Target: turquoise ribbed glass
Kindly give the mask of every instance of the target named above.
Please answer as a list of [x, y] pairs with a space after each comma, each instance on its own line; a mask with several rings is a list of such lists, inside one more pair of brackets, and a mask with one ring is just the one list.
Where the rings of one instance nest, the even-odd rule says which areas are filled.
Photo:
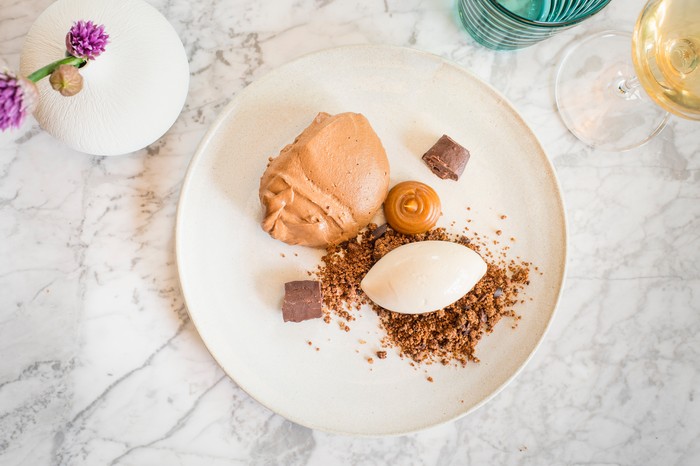
[[555, 34], [560, 31], [567, 29], [592, 16], [606, 6], [612, 0], [458, 0], [458, 12], [465, 29], [479, 43], [494, 50], [512, 50], [530, 46]]

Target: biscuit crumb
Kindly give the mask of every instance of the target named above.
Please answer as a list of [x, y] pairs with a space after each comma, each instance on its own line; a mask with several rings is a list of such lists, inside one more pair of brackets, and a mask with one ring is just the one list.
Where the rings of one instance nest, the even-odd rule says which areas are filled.
[[[324, 304], [324, 321], [329, 322], [332, 314], [342, 319], [339, 327], [347, 332], [351, 330], [345, 322], [355, 319], [354, 315], [364, 305], [368, 305], [377, 312], [380, 327], [387, 333], [381, 342], [383, 348], [397, 348], [401, 358], [406, 358], [415, 363], [428, 365], [433, 363], [465, 365], [469, 362], [479, 362], [476, 352], [476, 347], [485, 334], [491, 333], [496, 325], [503, 317], [519, 318], [512, 307], [524, 299], [523, 291], [529, 283], [530, 263], [520, 260], [508, 260], [502, 251], [495, 254], [490, 250], [487, 242], [476, 234], [471, 238], [461, 235], [451, 235], [443, 228], [437, 228], [418, 235], [404, 235], [388, 228], [383, 236], [374, 239], [371, 232], [378, 227], [372, 223], [359, 236], [338, 245], [328, 247], [320, 265], [314, 274], [321, 281]], [[476, 284], [472, 290], [453, 304], [435, 312], [414, 315], [397, 313], [382, 308], [371, 302], [359, 286], [361, 280], [373, 265], [388, 252], [404, 244], [428, 240], [451, 241], [469, 248], [480, 254], [487, 263], [487, 274]]]

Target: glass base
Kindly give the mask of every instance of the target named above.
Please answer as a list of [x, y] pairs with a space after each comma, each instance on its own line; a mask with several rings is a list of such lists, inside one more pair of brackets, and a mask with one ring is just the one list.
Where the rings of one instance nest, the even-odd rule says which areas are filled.
[[646, 143], [663, 129], [669, 118], [669, 114], [654, 103], [637, 82], [632, 61], [632, 37], [630, 33], [616, 32], [604, 32], [592, 36], [574, 45], [567, 51], [558, 71], [555, 88], [556, 103], [562, 120], [571, 132], [583, 142], [598, 149], [610, 151], [622, 151], [632, 149]]

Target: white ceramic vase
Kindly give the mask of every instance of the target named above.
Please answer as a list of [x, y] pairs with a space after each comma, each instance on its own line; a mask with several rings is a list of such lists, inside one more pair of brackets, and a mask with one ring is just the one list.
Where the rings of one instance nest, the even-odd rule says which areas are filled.
[[104, 25], [109, 38], [105, 52], [80, 69], [84, 82], [82, 91], [71, 97], [65, 97], [51, 88], [47, 78], [38, 83], [40, 98], [34, 115], [43, 129], [72, 148], [85, 153], [108, 156], [130, 153], [143, 148], [159, 139], [175, 122], [185, 102], [189, 84], [189, 66], [182, 43], [172, 26], [157, 10], [142, 0], [57, 0], [40, 15], [28, 33], [21, 53], [20, 70], [25, 76], [50, 63], [66, 56], [65, 37], [75, 21], [82, 20]]

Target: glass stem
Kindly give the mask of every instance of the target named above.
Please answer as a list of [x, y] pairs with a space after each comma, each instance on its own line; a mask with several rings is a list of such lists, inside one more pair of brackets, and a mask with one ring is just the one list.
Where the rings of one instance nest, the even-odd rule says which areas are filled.
[[636, 75], [631, 77], [623, 78], [619, 81], [617, 86], [620, 93], [624, 96], [630, 96], [635, 93], [639, 89], [641, 85], [639, 80]]

